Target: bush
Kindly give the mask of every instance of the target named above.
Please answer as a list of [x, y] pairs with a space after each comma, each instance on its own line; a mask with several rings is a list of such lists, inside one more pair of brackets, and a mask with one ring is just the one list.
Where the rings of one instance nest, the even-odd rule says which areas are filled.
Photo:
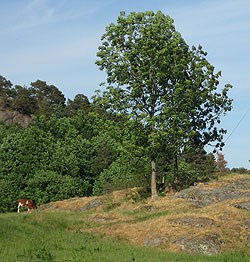
[[9, 179], [5, 178], [7, 179], [0, 179], [0, 192], [1, 198], [0, 209], [0, 213], [12, 211], [15, 211], [16, 209], [16, 204], [17, 196], [18, 184], [14, 182], [16, 181], [13, 179]]
[[103, 171], [95, 182], [93, 191], [94, 195], [98, 195], [108, 193], [117, 190], [133, 187], [147, 187], [149, 183], [149, 178], [150, 170], [148, 164], [149, 161], [145, 158], [134, 158], [120, 158], [112, 163], [109, 168]]
[[230, 173], [237, 174], [250, 174], [250, 170], [247, 169], [243, 167], [239, 167], [241, 168], [232, 168], [230, 171]]
[[203, 166], [197, 166], [192, 163], [189, 163], [183, 160], [179, 162], [177, 171], [175, 170], [173, 166], [170, 169], [170, 170], [165, 177], [165, 181], [164, 188], [166, 188], [170, 187], [177, 191], [187, 188], [197, 182], [206, 182], [216, 178], [216, 175], [213, 169], [208, 169], [207, 167]]
[[48, 171], [42, 170], [38, 172], [31, 178], [27, 182], [27, 187], [20, 193], [20, 197], [25, 196], [36, 200], [37, 204], [41, 204], [65, 199], [76, 196], [85, 196], [89, 188], [88, 182], [80, 180], [80, 178], [74, 178], [70, 176], [64, 176], [52, 171]]
[[191, 164], [188, 163], [184, 161], [181, 161], [178, 166], [178, 170], [177, 170], [175, 175], [174, 173], [174, 169], [172, 168], [169, 174], [167, 181], [167, 185], [169, 185], [170, 184], [174, 189], [178, 191], [182, 189], [186, 188], [193, 184], [197, 179], [197, 174]]

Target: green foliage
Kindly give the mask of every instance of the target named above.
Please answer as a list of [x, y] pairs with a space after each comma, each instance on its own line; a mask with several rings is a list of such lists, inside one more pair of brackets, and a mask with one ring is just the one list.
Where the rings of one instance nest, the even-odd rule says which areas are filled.
[[2, 200], [1, 199], [0, 209], [0, 213], [8, 212], [12, 211], [16, 211], [16, 201], [14, 201], [18, 199], [17, 193], [18, 195], [19, 188], [19, 184], [13, 175], [10, 175], [6, 178], [0, 178], [0, 193]]
[[37, 80], [36, 82], [32, 82], [31, 84], [31, 88], [33, 96], [35, 99], [37, 103], [37, 109], [34, 113], [36, 114], [34, 115], [49, 117], [54, 113], [55, 114], [59, 112], [64, 106], [65, 108], [65, 98], [61, 91], [55, 86], [53, 85], [48, 85], [45, 81]]
[[250, 170], [247, 169], [243, 167], [239, 167], [241, 168], [232, 168], [230, 171], [230, 173], [235, 174], [250, 174]]
[[177, 159], [178, 164], [174, 163], [168, 165], [165, 172], [163, 171], [162, 180], [165, 182], [162, 184], [160, 184], [160, 190], [164, 191], [165, 189], [170, 187], [178, 191], [186, 188], [193, 185], [194, 183], [201, 182], [207, 182], [218, 178], [216, 171], [216, 164], [215, 159], [213, 154], [207, 154], [204, 149], [198, 148], [189, 148], [184, 151], [179, 159]]
[[[4, 212], [16, 209], [15, 200], [20, 197], [30, 198], [35, 200], [39, 204], [71, 197], [78, 196], [91, 195], [97, 180], [100, 181], [99, 176], [104, 170], [108, 170], [113, 163], [112, 169], [117, 169], [115, 161], [119, 158], [124, 159], [128, 156], [130, 160], [119, 163], [120, 176], [120, 180], [115, 182], [117, 188], [118, 182], [123, 184], [121, 171], [126, 169], [120, 165], [124, 164], [125, 166], [130, 163], [133, 167], [131, 172], [127, 186], [138, 184], [138, 175], [146, 170], [139, 165], [133, 163], [133, 151], [138, 153], [143, 160], [143, 155], [141, 150], [137, 150], [137, 145], [133, 145], [134, 138], [129, 143], [129, 141], [137, 132], [129, 132], [126, 128], [127, 120], [118, 121], [116, 116], [101, 115], [91, 112], [84, 114], [79, 110], [76, 114], [70, 117], [60, 117], [53, 115], [49, 120], [44, 117], [39, 117], [28, 128], [24, 129], [17, 127], [8, 127], [4, 124], [0, 125], [0, 134], [2, 135], [0, 139], [0, 176], [2, 187], [2, 194], [5, 198], [5, 202], [0, 205], [1, 212]], [[103, 185], [98, 186], [102, 192]], [[135, 174], [134, 181], [132, 175]]]
[[49, 121], [39, 119], [38, 122], [25, 129], [19, 128], [8, 128], [3, 125], [0, 128], [0, 132], [3, 136], [0, 145], [0, 175], [2, 196], [6, 197], [3, 204], [1, 202], [0, 209], [1, 212], [9, 211], [14, 209], [15, 201], [18, 197], [24, 197], [34, 199], [39, 204], [75, 196], [89, 195], [91, 192], [92, 162], [93, 152], [91, 143], [83, 137], [70, 122], [68, 118], [56, 119]]
[[28, 197], [32, 199], [36, 199], [37, 204], [48, 203], [48, 202], [61, 200], [76, 196], [85, 196], [89, 186], [88, 182], [68, 175], [61, 175], [55, 172], [51, 171], [46, 171], [42, 170], [36, 172], [33, 177], [32, 177], [27, 181], [27, 185], [24, 190], [20, 192], [20, 197], [24, 197], [24, 196]]
[[182, 160], [189, 164], [190, 164], [195, 174], [191, 180], [190, 183], [186, 184], [185, 187], [191, 185], [195, 182], [207, 182], [212, 180], [213, 179], [217, 179], [216, 168], [216, 163], [215, 158], [213, 154], [207, 154], [205, 150], [200, 146], [197, 145], [195, 149], [194, 146], [193, 146], [189, 148], [187, 147], [183, 153]]
[[[172, 155], [167, 154], [166, 158], [171, 156], [173, 161], [180, 157], [183, 147], [195, 139], [204, 147], [207, 143], [217, 142], [216, 147], [223, 147], [222, 141], [225, 130], [216, 126], [220, 123], [220, 116], [231, 109], [232, 100], [228, 96], [228, 92], [232, 85], [226, 85], [221, 92], [217, 91], [219, 83], [220, 72], [214, 72], [214, 67], [206, 60], [206, 55], [201, 46], [189, 48], [179, 32], [175, 30], [173, 19], [159, 11], [157, 13], [151, 12], [133, 12], [127, 15], [123, 12], [120, 13], [116, 24], [112, 23], [108, 26], [101, 39], [103, 43], [99, 47], [97, 64], [101, 70], [105, 70], [107, 74], [106, 90], [101, 94], [95, 97], [95, 102], [111, 112], [126, 115], [140, 124], [146, 139], [142, 146], [153, 164], [157, 162], [157, 158], [165, 152], [173, 151]], [[155, 192], [155, 171], [152, 166], [152, 197]]]
[[149, 182], [148, 175], [150, 172], [150, 168], [148, 164], [148, 158], [127, 158], [123, 157], [125, 158], [120, 158], [113, 162], [109, 167], [109, 168], [104, 170], [96, 181], [94, 187], [94, 194], [99, 195], [104, 193], [108, 193], [117, 190], [132, 187], [140, 187], [149, 188]]
[[17, 111], [23, 114], [32, 115], [38, 108], [37, 102], [33, 95], [32, 94], [32, 89], [16, 85], [13, 91], [14, 94], [11, 102], [12, 104], [12, 109]]
[[13, 84], [8, 80], [5, 77], [1, 76], [0, 77], [0, 106], [3, 108], [7, 108], [7, 109], [11, 107], [11, 103], [12, 89]]
[[53, 140], [50, 135], [33, 127], [26, 129], [19, 129], [18, 132], [11, 132], [6, 135], [2, 142], [0, 146], [0, 174], [5, 174], [14, 173], [23, 177], [34, 172], [36, 170], [42, 168], [47, 161], [49, 161], [49, 152], [52, 147]]
[[168, 184], [173, 186], [175, 190], [180, 190], [188, 187], [192, 185], [193, 185], [193, 183], [197, 181], [197, 174], [195, 170], [192, 165], [183, 161], [182, 161], [178, 164], [178, 168], [177, 172], [173, 167], [169, 174], [168, 178], [166, 182], [167, 186]]
[[49, 85], [44, 81], [38, 80], [30, 84], [32, 85], [29, 87], [17, 85], [13, 87], [12, 83], [8, 80], [1, 76], [0, 77], [0, 107], [10, 110], [15, 110], [23, 114], [40, 116], [43, 115], [46, 117], [50, 117], [54, 113], [59, 113], [65, 106], [65, 99], [63, 94], [58, 88], [53, 85]]
[[71, 116], [75, 115], [80, 110], [85, 111], [83, 112], [88, 112], [90, 109], [91, 104], [90, 103], [88, 99], [85, 95], [81, 94], [77, 94], [73, 100], [68, 99], [66, 109], [66, 115]]

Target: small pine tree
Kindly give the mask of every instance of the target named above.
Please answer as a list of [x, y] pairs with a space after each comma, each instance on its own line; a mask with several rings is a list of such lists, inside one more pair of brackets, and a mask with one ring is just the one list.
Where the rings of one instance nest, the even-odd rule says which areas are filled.
[[217, 156], [216, 165], [218, 172], [220, 176], [225, 175], [225, 174], [228, 170], [227, 166], [227, 162], [224, 157], [224, 156], [221, 152], [217, 152]]

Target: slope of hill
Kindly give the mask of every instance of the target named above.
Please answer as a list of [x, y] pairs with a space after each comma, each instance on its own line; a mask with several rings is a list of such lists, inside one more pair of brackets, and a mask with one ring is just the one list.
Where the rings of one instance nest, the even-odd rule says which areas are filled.
[[207, 183], [194, 186], [175, 194], [170, 194], [161, 198], [153, 202], [149, 199], [143, 198], [141, 194], [142, 190], [139, 188], [128, 189], [114, 192], [110, 194], [98, 197], [80, 198], [76, 198], [55, 202], [40, 206], [38, 210], [42, 212], [69, 211], [84, 212], [82, 227], [80, 224], [80, 231], [85, 232], [89, 232], [102, 233], [110, 236], [124, 239], [136, 244], [161, 248], [170, 251], [178, 252], [182, 251], [194, 253], [201, 253], [209, 255], [222, 253], [227, 251], [242, 250], [248, 252], [250, 245], [250, 175], [228, 175], [214, 182]]

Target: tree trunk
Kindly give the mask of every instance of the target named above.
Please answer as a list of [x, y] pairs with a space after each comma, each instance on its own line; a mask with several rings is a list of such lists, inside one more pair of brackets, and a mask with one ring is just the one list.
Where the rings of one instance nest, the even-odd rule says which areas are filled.
[[176, 154], [174, 157], [174, 180], [173, 182], [174, 186], [174, 190], [178, 190], [179, 177], [178, 176], [178, 158]]
[[154, 202], [155, 199], [156, 201], [158, 197], [156, 183], [156, 162], [153, 158], [151, 161], [151, 172], [152, 170], [151, 177], [151, 198]]

